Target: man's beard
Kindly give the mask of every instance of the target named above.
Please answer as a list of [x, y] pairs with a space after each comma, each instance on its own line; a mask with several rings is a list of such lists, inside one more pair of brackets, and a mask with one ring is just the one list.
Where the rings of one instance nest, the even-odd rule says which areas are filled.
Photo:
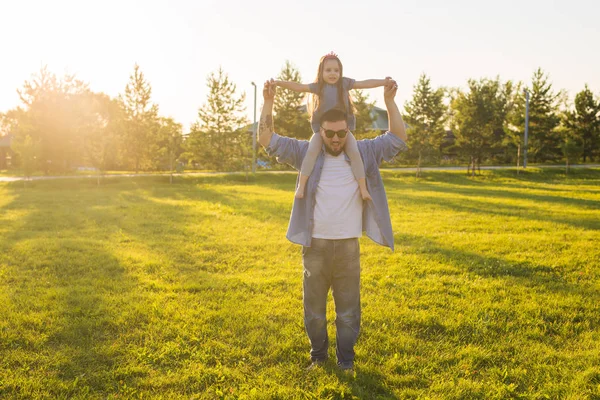
[[336, 151], [333, 150], [330, 146], [326, 144], [325, 147], [326, 151], [330, 154], [334, 156], [339, 156], [343, 151], [343, 147], [340, 148], [340, 150]]

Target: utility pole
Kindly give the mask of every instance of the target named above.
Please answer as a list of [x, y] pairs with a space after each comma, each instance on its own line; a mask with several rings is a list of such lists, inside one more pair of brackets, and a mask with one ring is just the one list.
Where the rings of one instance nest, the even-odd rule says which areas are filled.
[[253, 125], [252, 148], [252, 173], [254, 174], [256, 171], [256, 147], [257, 133], [256, 110], [257, 87], [255, 83], [251, 81], [251, 83], [254, 87], [254, 121]]
[[525, 88], [526, 104], [525, 126], [524, 137], [524, 141], [523, 153], [524, 155], [523, 166], [524, 170], [527, 166], [527, 157], [528, 139], [528, 135], [529, 113], [529, 91]]

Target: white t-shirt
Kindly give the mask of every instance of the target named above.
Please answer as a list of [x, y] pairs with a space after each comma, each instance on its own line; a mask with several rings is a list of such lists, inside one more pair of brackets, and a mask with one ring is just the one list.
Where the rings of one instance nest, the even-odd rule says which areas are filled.
[[337, 239], [358, 238], [362, 236], [362, 212], [363, 202], [357, 181], [352, 172], [350, 163], [346, 160], [343, 151], [339, 156], [334, 156], [326, 152], [320, 179], [316, 191], [314, 214], [314, 224], [312, 237], [324, 239]]

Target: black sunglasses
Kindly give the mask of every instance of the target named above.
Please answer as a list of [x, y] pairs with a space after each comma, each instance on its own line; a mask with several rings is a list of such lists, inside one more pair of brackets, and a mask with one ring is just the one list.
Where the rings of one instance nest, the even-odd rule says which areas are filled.
[[336, 135], [340, 138], [345, 138], [347, 134], [348, 130], [347, 129], [343, 129], [341, 130], [336, 131], [332, 130], [324, 130], [324, 132], [327, 138], [333, 138], [335, 134]]

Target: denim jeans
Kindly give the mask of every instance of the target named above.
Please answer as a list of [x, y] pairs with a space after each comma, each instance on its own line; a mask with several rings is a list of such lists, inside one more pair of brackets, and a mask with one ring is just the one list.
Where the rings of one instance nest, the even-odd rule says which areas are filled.
[[304, 318], [305, 328], [311, 344], [311, 361], [321, 361], [327, 359], [328, 353], [328, 339], [326, 323], [326, 304], [328, 292], [331, 287], [335, 306], [336, 318], [336, 353], [338, 365], [343, 368], [352, 368], [354, 360], [354, 346], [359, 335], [361, 311], [360, 304], [360, 252], [358, 238], [334, 240], [312, 238], [311, 247], [302, 247], [304, 269], [303, 290]]

